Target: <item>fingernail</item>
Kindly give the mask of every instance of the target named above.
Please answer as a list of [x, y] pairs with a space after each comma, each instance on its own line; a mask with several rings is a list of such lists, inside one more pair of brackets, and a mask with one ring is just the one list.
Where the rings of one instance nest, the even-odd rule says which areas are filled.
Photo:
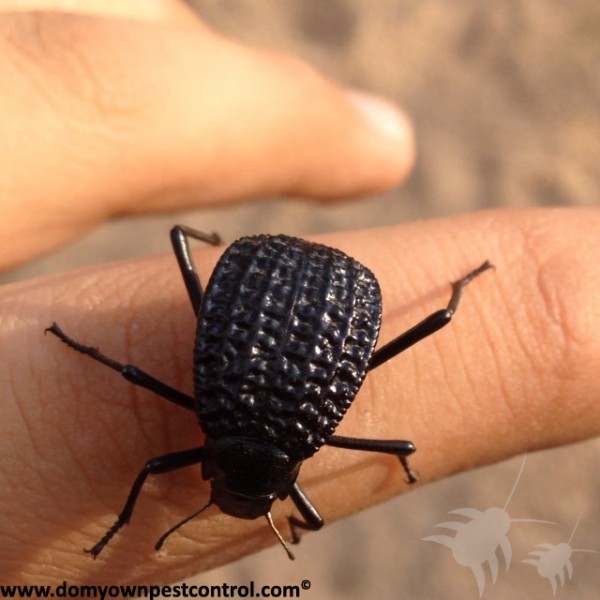
[[409, 121], [404, 114], [389, 102], [377, 96], [367, 93], [361, 91], [349, 90], [347, 94], [348, 99], [363, 116], [369, 124], [381, 134], [393, 139], [412, 137], [412, 128]]

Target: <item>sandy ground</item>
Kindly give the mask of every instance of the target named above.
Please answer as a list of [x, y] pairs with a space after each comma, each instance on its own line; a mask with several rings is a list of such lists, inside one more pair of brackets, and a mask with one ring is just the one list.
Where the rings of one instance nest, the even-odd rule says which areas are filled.
[[[368, 3], [355, 0], [196, 0], [199, 13], [216, 28], [240, 40], [300, 55], [335, 79], [389, 96], [404, 106], [416, 122], [420, 163], [404, 189], [362, 201], [325, 206], [299, 200], [268, 199], [249, 205], [146, 218], [126, 219], [105, 226], [65, 249], [5, 277], [4, 281], [65, 270], [92, 263], [169, 251], [166, 231], [176, 221], [207, 230], [219, 230], [228, 241], [248, 232], [282, 232], [301, 235], [330, 230], [364, 227], [499, 206], [598, 205], [600, 184], [600, 75], [600, 7], [596, 0], [520, 2], [516, 0], [494, 3], [433, 0], [374, 0]], [[449, 549], [421, 539], [436, 534], [455, 535], [434, 526], [444, 521], [470, 521], [467, 517], [446, 514], [452, 509], [504, 507], [522, 462], [520, 456], [506, 463], [468, 473], [428, 486], [305, 537], [292, 564], [278, 547], [199, 577], [201, 583], [297, 584], [310, 579], [312, 589], [302, 592], [302, 598], [353, 598], [476, 599], [479, 595], [472, 571], [456, 563]], [[598, 440], [530, 456], [507, 510], [511, 518], [526, 517], [555, 521], [555, 527], [513, 522], [508, 534], [514, 557], [507, 572], [501, 554], [498, 580], [493, 586], [488, 566], [484, 564], [486, 598], [540, 599], [553, 597], [549, 581], [540, 577], [534, 567], [520, 562], [537, 544], [566, 542], [579, 515], [583, 517], [571, 547], [600, 550], [600, 444]], [[558, 586], [557, 598], [596, 599], [600, 585], [600, 554], [573, 554], [573, 578]]]

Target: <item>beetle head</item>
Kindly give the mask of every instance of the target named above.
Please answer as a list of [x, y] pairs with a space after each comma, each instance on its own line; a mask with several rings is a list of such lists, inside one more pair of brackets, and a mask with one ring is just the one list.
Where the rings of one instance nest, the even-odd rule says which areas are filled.
[[212, 481], [211, 502], [217, 505], [224, 513], [238, 518], [251, 519], [267, 515], [273, 502], [277, 499], [285, 498], [296, 479], [300, 464], [291, 461], [287, 454], [271, 445], [256, 439], [230, 436], [208, 441], [205, 446], [207, 457], [202, 463], [203, 477]]

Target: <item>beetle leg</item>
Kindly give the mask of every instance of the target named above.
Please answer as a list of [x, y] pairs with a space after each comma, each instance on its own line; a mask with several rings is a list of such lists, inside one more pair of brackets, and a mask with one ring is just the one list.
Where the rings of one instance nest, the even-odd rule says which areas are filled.
[[322, 528], [324, 521], [320, 514], [297, 483], [294, 483], [290, 492], [290, 496], [295, 505], [301, 513], [302, 519], [292, 516], [288, 517], [288, 521], [290, 525], [291, 533], [291, 541], [294, 545], [300, 542], [300, 536], [297, 529], [303, 529], [312, 531], [316, 531]]
[[199, 463], [204, 459], [204, 451], [203, 446], [189, 450], [172, 453], [154, 458], [148, 461], [135, 480], [123, 509], [115, 522], [107, 531], [101, 539], [90, 549], [86, 551], [96, 558], [111, 539], [122, 527], [129, 523], [136, 502], [140, 492], [147, 477], [152, 474], [160, 474], [184, 467]]
[[391, 454], [398, 457], [405, 471], [408, 478], [408, 483], [412, 484], [419, 480], [408, 464], [407, 458], [417, 450], [412, 442], [404, 440], [376, 440], [337, 436], [331, 436], [328, 440], [326, 444], [330, 446], [335, 447], [353, 450], [358, 450]]
[[452, 294], [446, 309], [439, 310], [430, 315], [413, 327], [374, 352], [368, 366], [369, 372], [402, 352], [423, 339], [434, 333], [449, 323], [457, 309], [464, 287], [474, 278], [493, 266], [488, 260], [461, 279], [452, 283]]
[[170, 233], [173, 249], [178, 262], [185, 285], [195, 314], [198, 315], [201, 305], [203, 292], [202, 287], [189, 246], [188, 237], [214, 245], [221, 244], [221, 239], [217, 233], [207, 234], [186, 226], [178, 225], [172, 228]]
[[54, 322], [51, 326], [44, 330], [53, 334], [69, 347], [101, 363], [118, 372], [127, 380], [135, 385], [145, 388], [174, 403], [190, 410], [194, 410], [194, 400], [185, 394], [158, 380], [135, 366], [120, 363], [106, 356], [97, 348], [86, 346], [77, 342], [64, 333], [60, 327]]

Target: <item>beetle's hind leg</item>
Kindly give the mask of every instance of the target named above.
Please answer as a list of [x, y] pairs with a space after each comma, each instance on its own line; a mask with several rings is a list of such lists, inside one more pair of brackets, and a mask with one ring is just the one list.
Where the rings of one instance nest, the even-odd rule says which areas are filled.
[[327, 440], [327, 445], [340, 448], [391, 454], [398, 457], [403, 467], [408, 478], [408, 483], [411, 484], [418, 481], [418, 477], [412, 470], [408, 462], [407, 457], [413, 454], [417, 450], [412, 442], [404, 440], [376, 440], [337, 436], [332, 436]]
[[172, 228], [170, 233], [173, 249], [178, 262], [191, 303], [195, 314], [198, 315], [202, 300], [203, 290], [190, 249], [188, 241], [190, 237], [200, 241], [208, 243], [212, 245], [217, 245], [221, 243], [221, 239], [219, 235], [215, 233], [208, 234], [183, 225], [177, 225]]
[[55, 322], [44, 331], [50, 332], [72, 349], [89, 357], [120, 373], [124, 378], [135, 385], [145, 388], [174, 403], [190, 410], [194, 410], [194, 400], [185, 394], [160, 381], [133, 365], [123, 364], [106, 356], [97, 348], [87, 346], [75, 341], [62, 331], [62, 330]]
[[288, 519], [291, 531], [291, 542], [296, 545], [301, 540], [297, 529], [316, 531], [322, 528], [324, 524], [324, 520], [306, 495], [297, 483], [294, 484], [290, 492], [290, 496], [295, 505], [298, 509], [302, 517], [302, 520], [292, 515]]

